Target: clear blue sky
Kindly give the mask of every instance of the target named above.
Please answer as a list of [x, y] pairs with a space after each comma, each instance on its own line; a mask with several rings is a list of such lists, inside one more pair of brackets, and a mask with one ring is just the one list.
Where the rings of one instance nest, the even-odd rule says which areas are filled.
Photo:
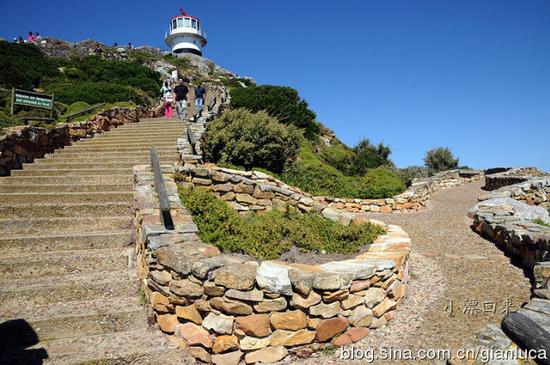
[[[382, 141], [393, 148], [392, 158], [398, 166], [421, 164], [425, 151], [436, 146], [448, 146], [460, 157], [461, 163], [476, 167], [534, 165], [550, 170], [550, 0], [392, 1], [232, 0], [190, 0], [183, 3], [185, 9], [202, 19], [210, 37], [204, 55], [238, 74], [253, 76], [259, 83], [288, 85], [296, 88], [318, 114], [318, 119], [334, 130], [343, 141], [352, 146], [363, 136], [376, 143]], [[8, 39], [32, 31], [73, 41], [91, 38], [107, 43], [132, 43], [163, 47], [163, 36], [170, 17], [177, 14], [182, 2], [173, 0], [158, 2], [139, 0], [92, 1], [68, 0], [28, 0], [23, 2], [0, 0], [0, 36]]]

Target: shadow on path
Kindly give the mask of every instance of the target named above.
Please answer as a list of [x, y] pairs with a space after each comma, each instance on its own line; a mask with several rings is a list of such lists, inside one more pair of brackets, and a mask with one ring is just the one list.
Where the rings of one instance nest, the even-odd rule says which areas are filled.
[[28, 322], [22, 319], [16, 319], [7, 321], [0, 323], [0, 364], [9, 364], [34, 365], [43, 364], [44, 360], [48, 358], [47, 352], [44, 348], [32, 349], [27, 349], [39, 342], [38, 336]]

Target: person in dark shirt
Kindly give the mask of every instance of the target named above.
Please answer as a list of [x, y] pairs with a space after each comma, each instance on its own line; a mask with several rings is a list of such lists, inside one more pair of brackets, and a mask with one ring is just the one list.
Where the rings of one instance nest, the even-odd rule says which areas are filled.
[[204, 99], [206, 92], [206, 91], [201, 83], [196, 89], [195, 87], [195, 109], [196, 113], [199, 113], [203, 107]]
[[174, 91], [176, 96], [176, 109], [178, 117], [182, 122], [186, 119], [187, 101], [188, 88], [184, 84], [182, 79], [178, 79], [178, 85], [176, 86]]

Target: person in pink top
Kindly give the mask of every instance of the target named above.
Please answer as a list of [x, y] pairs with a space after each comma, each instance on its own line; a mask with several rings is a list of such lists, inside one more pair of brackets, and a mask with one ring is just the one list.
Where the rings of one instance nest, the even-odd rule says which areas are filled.
[[28, 39], [29, 42], [34, 42], [36, 39], [33, 33], [31, 32], [29, 32]]

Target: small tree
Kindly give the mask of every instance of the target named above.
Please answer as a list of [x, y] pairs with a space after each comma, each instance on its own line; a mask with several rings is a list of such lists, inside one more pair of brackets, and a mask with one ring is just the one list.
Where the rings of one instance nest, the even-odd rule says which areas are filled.
[[427, 151], [424, 158], [425, 166], [434, 171], [443, 171], [457, 168], [459, 161], [452, 153], [449, 148], [445, 147], [440, 147]]
[[237, 109], [224, 113], [209, 124], [203, 136], [203, 148], [206, 159], [213, 162], [220, 162], [244, 167], [248, 169], [260, 167], [276, 173], [281, 172], [287, 162], [295, 159], [300, 147], [300, 132], [293, 126], [288, 126], [278, 122], [275, 118], [270, 116], [264, 111], [253, 113], [245, 109]]
[[354, 164], [353, 169], [353, 173], [360, 176], [364, 175], [368, 169], [373, 169], [382, 166], [392, 166], [393, 164], [389, 158], [391, 151], [390, 147], [380, 143], [378, 146], [372, 145], [368, 139], [362, 139], [354, 149], [355, 153]]

